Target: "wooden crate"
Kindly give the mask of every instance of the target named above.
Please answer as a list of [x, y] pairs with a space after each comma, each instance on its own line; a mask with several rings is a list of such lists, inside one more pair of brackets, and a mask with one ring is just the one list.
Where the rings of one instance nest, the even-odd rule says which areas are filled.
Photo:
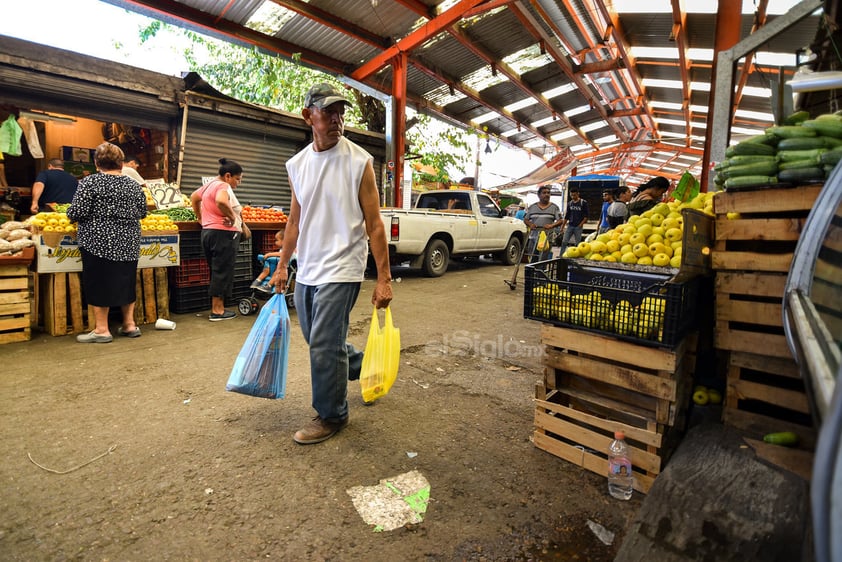
[[0, 269], [0, 344], [31, 340], [31, 321], [30, 275], [28, 265], [2, 265]]
[[137, 270], [137, 284], [136, 288], [137, 298], [134, 311], [135, 321], [138, 325], [154, 323], [160, 318], [170, 319], [169, 304], [169, 290], [167, 268], [145, 268]]
[[727, 383], [723, 419], [725, 423], [741, 430], [749, 436], [760, 439], [767, 433], [782, 431], [794, 431], [800, 436], [802, 448], [810, 450], [814, 449], [816, 436], [811, 415], [811, 408], [804, 384], [794, 359], [736, 351], [730, 351], [728, 358]]
[[89, 331], [93, 320], [93, 315], [88, 313], [83, 304], [81, 281], [81, 273], [50, 273], [46, 274], [38, 274], [39, 315], [42, 320], [44, 329], [49, 335], [60, 336]]
[[624, 431], [631, 449], [635, 489], [644, 493], [648, 491], [684, 428], [691, 391], [696, 335], [688, 336], [673, 349], [656, 349], [586, 332], [545, 325], [542, 329], [542, 341], [546, 347], [544, 380], [536, 385], [536, 402], [534, 442], [537, 447], [575, 464], [602, 475], [607, 474], [607, 457], [605, 453], [616, 429]]
[[784, 336], [782, 300], [787, 277], [786, 273], [770, 272], [717, 271], [715, 278], [715, 314], [714, 341], [716, 349], [754, 353], [789, 359], [793, 359]]
[[[715, 225], [715, 241], [711, 256], [713, 269], [723, 271], [731, 270], [787, 273], [792, 260], [792, 256], [808, 215], [823, 185], [819, 184], [782, 189], [774, 189], [718, 194], [714, 199]], [[728, 213], [740, 213], [740, 218], [728, 219]]]

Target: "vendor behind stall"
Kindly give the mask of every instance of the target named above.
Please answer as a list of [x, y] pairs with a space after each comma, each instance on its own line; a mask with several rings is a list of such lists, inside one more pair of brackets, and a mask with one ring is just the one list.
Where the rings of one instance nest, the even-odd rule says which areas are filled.
[[30, 210], [33, 215], [41, 211], [48, 211], [47, 203], [56, 203], [65, 204], [71, 202], [79, 184], [76, 178], [64, 170], [64, 162], [60, 159], [51, 159], [48, 163], [48, 169], [39, 173], [32, 187], [32, 202]]

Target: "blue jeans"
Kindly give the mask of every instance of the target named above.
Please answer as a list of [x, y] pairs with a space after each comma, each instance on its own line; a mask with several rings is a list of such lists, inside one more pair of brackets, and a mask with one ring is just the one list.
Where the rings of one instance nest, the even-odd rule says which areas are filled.
[[337, 422], [348, 417], [347, 389], [349, 380], [359, 380], [362, 363], [363, 352], [354, 348], [347, 340], [350, 313], [359, 295], [361, 283], [332, 283], [316, 286], [308, 286], [298, 283], [295, 288], [293, 298], [303, 336], [309, 347], [311, 372], [312, 406], [323, 420]]
[[581, 242], [583, 227], [581, 226], [570, 226], [568, 225], [564, 232], [561, 248], [563, 252], [568, 246], [573, 245], [573, 246], [577, 245]]

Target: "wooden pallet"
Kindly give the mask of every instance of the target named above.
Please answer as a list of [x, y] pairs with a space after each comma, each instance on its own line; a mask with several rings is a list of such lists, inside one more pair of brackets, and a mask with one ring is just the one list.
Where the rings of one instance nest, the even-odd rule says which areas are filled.
[[31, 308], [29, 267], [25, 265], [3, 265], [0, 269], [0, 344], [31, 340]]
[[686, 422], [686, 410], [692, 386], [691, 376], [695, 335], [685, 338], [674, 350], [650, 348], [595, 334], [545, 325], [542, 329], [542, 342], [547, 346], [546, 351], [544, 380], [536, 385], [536, 402], [534, 443], [539, 448], [603, 476], [607, 470], [606, 450], [616, 430], [624, 431], [632, 452], [632, 462], [635, 473], [634, 487], [641, 492], [647, 492], [667, 458]]
[[135, 321], [138, 325], [154, 323], [160, 318], [170, 319], [169, 304], [169, 292], [167, 268], [146, 268], [137, 270], [137, 284], [136, 289], [137, 299], [134, 313]]
[[51, 335], [60, 336], [76, 333], [82, 333], [91, 329], [89, 321], [94, 316], [88, 313], [83, 304], [81, 281], [81, 273], [49, 273], [39, 275], [38, 285], [39, 305], [39, 315], [42, 320], [45, 332]]

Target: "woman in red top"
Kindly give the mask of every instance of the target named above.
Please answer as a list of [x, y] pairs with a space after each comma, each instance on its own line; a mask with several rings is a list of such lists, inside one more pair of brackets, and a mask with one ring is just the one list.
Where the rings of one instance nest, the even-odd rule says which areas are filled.
[[222, 157], [220, 161], [219, 175], [196, 191], [191, 196], [191, 204], [196, 215], [202, 226], [201, 242], [211, 273], [209, 292], [212, 301], [210, 321], [226, 320], [236, 317], [236, 313], [224, 309], [225, 298], [231, 296], [232, 292], [236, 257], [241, 236], [241, 220], [235, 207], [236, 201], [231, 197], [232, 189], [236, 189], [242, 180], [243, 169], [237, 162]]

